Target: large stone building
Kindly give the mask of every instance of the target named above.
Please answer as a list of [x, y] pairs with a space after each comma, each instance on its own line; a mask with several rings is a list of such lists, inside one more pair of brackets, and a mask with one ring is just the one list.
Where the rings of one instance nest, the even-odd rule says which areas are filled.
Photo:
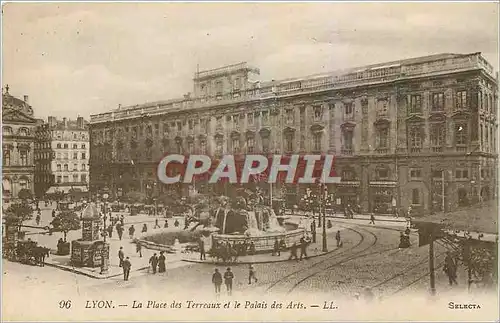
[[[222, 154], [231, 153], [297, 153], [312, 152], [334, 154], [336, 158], [335, 169], [343, 181], [328, 188], [343, 202], [360, 205], [362, 211], [388, 212], [393, 202], [404, 210], [410, 206], [422, 212], [441, 209], [452, 210], [459, 206], [496, 196], [497, 165], [498, 95], [498, 77], [480, 53], [465, 54], [442, 54], [373, 65], [326, 74], [269, 82], [251, 80], [259, 71], [243, 63], [196, 73], [194, 79], [194, 91], [180, 99], [142, 104], [91, 116], [91, 189], [97, 191], [105, 189], [118, 196], [130, 190], [159, 194], [171, 187], [156, 182], [156, 164], [166, 152]], [[295, 192], [295, 188], [287, 187], [287, 193]], [[280, 186], [275, 184], [276, 193], [280, 192]]]
[[88, 122], [82, 117], [78, 117], [77, 120], [69, 120], [65, 118], [58, 120], [54, 116], [49, 116], [47, 122], [38, 126], [36, 130], [35, 153], [35, 160], [36, 164], [35, 173], [35, 192], [37, 196], [42, 196], [47, 193], [53, 193], [57, 191], [68, 193], [72, 188], [84, 192], [88, 191], [89, 173], [89, 145]]
[[23, 99], [16, 98], [9, 93], [9, 86], [7, 85], [4, 92], [2, 88], [2, 152], [3, 156], [2, 163], [2, 187], [4, 200], [17, 199], [20, 193], [23, 189], [27, 190], [33, 194], [34, 188], [34, 138], [37, 121], [33, 116], [33, 109], [28, 103], [28, 96], [25, 95]]

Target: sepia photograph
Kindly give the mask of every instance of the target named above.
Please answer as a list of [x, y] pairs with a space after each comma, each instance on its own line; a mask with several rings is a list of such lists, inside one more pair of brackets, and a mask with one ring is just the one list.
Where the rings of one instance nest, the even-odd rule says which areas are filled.
[[2, 208], [2, 321], [155, 322], [372, 321], [483, 322], [500, 320], [498, 280], [499, 150], [499, 2], [30, 2], [2, 1]]

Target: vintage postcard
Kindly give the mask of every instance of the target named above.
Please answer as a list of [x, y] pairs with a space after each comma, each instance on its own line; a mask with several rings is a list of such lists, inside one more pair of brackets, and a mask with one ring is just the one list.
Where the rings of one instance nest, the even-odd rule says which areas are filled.
[[498, 136], [499, 2], [358, 2], [276, 2], [36, 3], [4, 2], [2, 8], [2, 321], [11, 321], [421, 321], [499, 321], [498, 274]]

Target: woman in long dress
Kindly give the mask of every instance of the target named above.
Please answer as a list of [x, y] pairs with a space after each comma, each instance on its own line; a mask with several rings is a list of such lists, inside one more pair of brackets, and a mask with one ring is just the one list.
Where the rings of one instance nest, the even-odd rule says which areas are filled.
[[166, 263], [165, 265], [166, 258], [163, 251], [162, 252], [161, 250], [160, 255], [158, 258], [158, 272], [161, 273], [165, 272], [166, 270]]

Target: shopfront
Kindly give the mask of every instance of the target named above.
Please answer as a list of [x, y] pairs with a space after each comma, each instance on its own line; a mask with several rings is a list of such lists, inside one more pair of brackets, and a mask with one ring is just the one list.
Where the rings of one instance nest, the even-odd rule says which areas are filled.
[[370, 208], [370, 212], [378, 214], [393, 214], [392, 204], [393, 206], [393, 201], [397, 195], [396, 186], [396, 182], [370, 182], [369, 195]]

